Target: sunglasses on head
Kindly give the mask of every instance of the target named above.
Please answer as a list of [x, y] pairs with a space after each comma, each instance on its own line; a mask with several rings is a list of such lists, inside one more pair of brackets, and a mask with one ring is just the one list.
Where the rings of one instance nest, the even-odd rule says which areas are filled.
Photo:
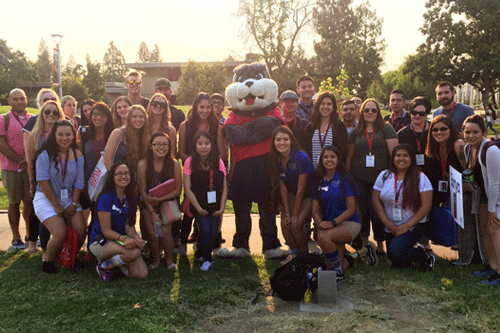
[[165, 102], [157, 101], [152, 101], [151, 104], [152, 107], [157, 107], [166, 108], [166, 104], [167, 105]]
[[370, 108], [366, 108], [362, 111], [365, 113], [377, 113], [378, 111], [378, 109], [376, 108], [368, 109]]
[[435, 133], [439, 131], [444, 132], [445, 132], [450, 129], [447, 127], [442, 127], [440, 128], [433, 128], [431, 131]]
[[143, 82], [140, 80], [131, 80], [127, 81], [128, 85], [139, 85]]
[[52, 115], [57, 116], [59, 116], [59, 112], [60, 111], [56, 110], [45, 109], [44, 112], [44, 114], [48, 116], [49, 115], [52, 113]]
[[48, 98], [43, 98], [42, 101], [44, 103], [48, 101], [57, 101], [57, 98], [55, 97], [46, 97]]
[[411, 111], [411, 115], [415, 116], [419, 115], [418, 116], [424, 117], [427, 116], [427, 112], [423, 111]]

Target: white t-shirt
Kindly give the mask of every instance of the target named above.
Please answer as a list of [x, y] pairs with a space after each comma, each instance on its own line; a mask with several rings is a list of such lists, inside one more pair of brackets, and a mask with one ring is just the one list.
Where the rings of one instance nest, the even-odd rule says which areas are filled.
[[[380, 191], [380, 198], [383, 204], [385, 212], [389, 220], [397, 225], [405, 224], [415, 213], [413, 210], [402, 207], [403, 199], [403, 189], [402, 187], [399, 193], [397, 207], [396, 206], [395, 201], [396, 193], [394, 183], [394, 174], [389, 170], [385, 170], [380, 173], [375, 182], [374, 186], [374, 190]], [[422, 173], [420, 173], [419, 180], [419, 193], [433, 190], [432, 186], [428, 178]], [[395, 221], [393, 215], [393, 209], [396, 208], [401, 209], [402, 221]], [[399, 190], [402, 185], [402, 181], [397, 180], [397, 189]], [[419, 223], [424, 223], [427, 219], [426, 215]], [[387, 172], [389, 175], [384, 182], [384, 176]], [[385, 229], [386, 233], [390, 230]]]

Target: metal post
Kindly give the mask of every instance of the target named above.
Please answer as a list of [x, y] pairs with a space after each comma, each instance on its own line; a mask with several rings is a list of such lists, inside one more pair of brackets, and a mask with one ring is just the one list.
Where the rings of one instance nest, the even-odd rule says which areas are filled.
[[58, 34], [55, 34], [51, 35], [57, 48], [58, 57], [57, 58], [57, 71], [58, 69], [57, 78], [59, 86], [59, 97], [62, 98], [62, 94], [61, 65], [60, 46], [61, 41], [63, 36]]

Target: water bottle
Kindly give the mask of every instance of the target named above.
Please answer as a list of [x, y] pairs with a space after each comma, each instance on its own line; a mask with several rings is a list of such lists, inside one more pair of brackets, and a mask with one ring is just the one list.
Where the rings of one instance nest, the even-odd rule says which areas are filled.
[[158, 221], [156, 221], [155, 228], [155, 236], [157, 237], [161, 237], [163, 236], [162, 229], [162, 223]]

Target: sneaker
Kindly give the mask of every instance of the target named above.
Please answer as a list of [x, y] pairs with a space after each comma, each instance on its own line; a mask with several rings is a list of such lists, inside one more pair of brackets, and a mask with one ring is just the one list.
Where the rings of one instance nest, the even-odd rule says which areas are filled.
[[480, 277], [487, 277], [495, 273], [496, 271], [492, 269], [490, 265], [486, 265], [482, 270], [473, 272], [474, 275]]
[[344, 272], [338, 271], [337, 270], [336, 281], [338, 283], [346, 279], [345, 278], [345, 277], [343, 273]]
[[378, 257], [375, 250], [374, 249], [374, 245], [373, 247], [370, 243], [367, 247], [367, 255], [365, 259], [366, 262], [371, 266], [376, 266], [378, 263]]
[[184, 256], [187, 254], [187, 245], [185, 244], [181, 244], [178, 249], [178, 254]]
[[426, 261], [426, 265], [427, 271], [432, 271], [434, 269], [435, 261], [436, 260], [434, 255], [432, 254], [428, 254], [427, 253], [428, 257]]
[[50, 274], [54, 274], [58, 273], [58, 269], [56, 267], [54, 262], [52, 261], [44, 261], [42, 265], [42, 270], [46, 273]]
[[203, 258], [204, 257], [196, 257], [196, 260], [203, 263], [205, 262]]
[[19, 249], [25, 249], [26, 247], [25, 243], [22, 242], [21, 238], [17, 238], [11, 241], [13, 242], [11, 243], [14, 248]]
[[500, 274], [497, 272], [496, 272], [490, 276], [487, 280], [483, 280], [479, 282], [482, 284], [491, 286], [500, 285]]
[[113, 281], [113, 275], [112, 270], [103, 268], [99, 265], [101, 264], [97, 264], [96, 269], [97, 274], [100, 276], [101, 280], [101, 281], [106, 282]]
[[212, 264], [212, 262], [208, 261], [204, 261], [201, 267], [200, 266], [200, 270], [204, 271], [208, 271]]

